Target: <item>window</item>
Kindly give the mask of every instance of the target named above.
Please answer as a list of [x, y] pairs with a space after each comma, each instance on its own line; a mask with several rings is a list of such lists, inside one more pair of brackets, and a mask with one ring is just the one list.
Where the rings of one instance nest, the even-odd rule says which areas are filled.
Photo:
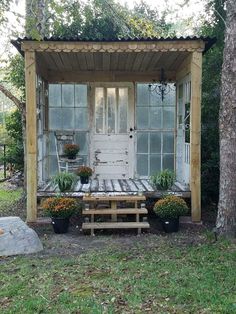
[[146, 177], [164, 169], [169, 169], [174, 170], [174, 135], [176, 119], [175, 107], [176, 97], [174, 84], [170, 84], [171, 89], [170, 93], [166, 95], [162, 103], [161, 96], [154, 93], [150, 93], [148, 89], [148, 84], [137, 84], [137, 93], [136, 116], [137, 138], [136, 154], [137, 172], [140, 176]]

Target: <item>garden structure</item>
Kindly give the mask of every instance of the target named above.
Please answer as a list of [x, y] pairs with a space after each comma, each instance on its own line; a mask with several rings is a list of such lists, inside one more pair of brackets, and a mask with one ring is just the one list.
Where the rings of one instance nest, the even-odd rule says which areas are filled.
[[134, 195], [141, 191], [146, 195], [156, 194], [148, 179], [153, 174], [164, 169], [173, 169], [176, 174], [175, 190], [178, 195], [191, 197], [191, 220], [198, 223], [201, 219], [201, 171], [200, 167], [201, 145], [201, 96], [202, 54], [208, 50], [214, 42], [214, 39], [199, 37], [180, 38], [158, 38], [103, 40], [92, 40], [80, 38], [67, 39], [63, 38], [49, 38], [39, 41], [28, 38], [18, 39], [12, 42], [25, 59], [26, 89], [26, 123], [27, 197], [27, 222], [37, 221], [37, 196], [45, 196], [55, 194], [55, 189], [50, 182], [51, 176], [58, 171], [57, 153], [55, 145], [55, 132], [73, 133], [76, 143], [80, 146], [79, 158], [83, 158], [83, 164], [89, 166], [94, 170], [89, 184], [82, 185], [78, 181], [70, 195], [77, 197], [83, 197], [85, 193], [123, 195]]

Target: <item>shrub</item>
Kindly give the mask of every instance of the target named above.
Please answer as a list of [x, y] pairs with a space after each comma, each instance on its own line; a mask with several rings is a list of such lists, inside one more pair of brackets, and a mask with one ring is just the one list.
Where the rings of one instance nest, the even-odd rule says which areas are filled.
[[44, 211], [52, 217], [57, 218], [57, 217], [64, 218], [68, 218], [73, 214], [74, 214], [78, 206], [77, 202], [76, 200], [72, 198], [58, 197], [55, 198], [51, 197], [53, 198], [48, 198], [43, 202], [42, 207]]
[[173, 195], [168, 195], [161, 199], [156, 202], [153, 209], [154, 209], [155, 213], [161, 218], [166, 219], [172, 219], [180, 217], [178, 216], [186, 215], [188, 211], [188, 207], [185, 201], [181, 198], [177, 196]]
[[151, 181], [157, 189], [163, 190], [167, 190], [170, 189], [173, 184], [175, 179], [175, 175], [174, 172], [168, 169], [166, 169], [150, 177]]

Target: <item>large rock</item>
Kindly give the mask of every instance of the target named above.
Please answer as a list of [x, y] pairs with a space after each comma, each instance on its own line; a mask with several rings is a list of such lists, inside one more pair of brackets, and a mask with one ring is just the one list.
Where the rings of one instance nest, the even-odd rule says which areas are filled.
[[34, 230], [30, 228], [18, 217], [4, 217], [0, 219], [0, 256], [6, 256], [22, 254], [26, 254], [35, 253], [41, 251], [43, 248], [42, 244], [37, 234]]

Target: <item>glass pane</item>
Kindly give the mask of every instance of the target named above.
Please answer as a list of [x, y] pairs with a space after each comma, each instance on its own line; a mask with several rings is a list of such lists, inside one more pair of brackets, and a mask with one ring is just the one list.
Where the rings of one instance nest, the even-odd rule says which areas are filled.
[[54, 132], [50, 132], [49, 135], [49, 154], [52, 155], [56, 155], [56, 148], [55, 137]]
[[148, 153], [148, 133], [139, 133], [141, 132], [137, 133], [137, 153]]
[[153, 92], [150, 92], [150, 105], [153, 106], [162, 106], [162, 104], [161, 95], [157, 94], [155, 91], [151, 91]]
[[164, 107], [163, 110], [163, 129], [165, 129], [174, 128], [175, 126], [175, 108], [173, 107]]
[[104, 89], [102, 88], [96, 88], [95, 91], [95, 117], [96, 133], [104, 133]]
[[150, 153], [156, 153], [160, 154], [161, 152], [161, 133], [150, 133]]
[[127, 117], [128, 99], [128, 89], [126, 88], [119, 88], [119, 133], [127, 133]]
[[139, 155], [138, 153], [137, 158], [137, 173], [141, 176], [148, 176], [148, 155]]
[[161, 155], [150, 155], [150, 175], [152, 175], [156, 173], [161, 171]]
[[174, 133], [172, 132], [163, 132], [163, 153], [174, 153]]
[[149, 127], [149, 118], [148, 120], [149, 110], [147, 108], [143, 107], [138, 107], [137, 110], [137, 128], [140, 129], [148, 129]]
[[82, 85], [76, 84], [75, 87], [75, 107], [87, 107], [87, 85]]
[[163, 155], [163, 170], [166, 169], [174, 170], [174, 156], [173, 154], [169, 154], [167, 155]]
[[61, 108], [50, 108], [49, 111], [49, 130], [58, 130], [62, 129], [62, 117]]
[[153, 129], [161, 129], [162, 127], [162, 112], [163, 108], [161, 107], [152, 107], [148, 110], [150, 110], [150, 128]]
[[107, 91], [107, 133], [115, 133], [115, 126], [116, 108], [116, 89], [114, 88], [108, 88]]
[[87, 142], [87, 132], [79, 132], [75, 134], [75, 140], [76, 144], [78, 144], [80, 148], [79, 155], [79, 156], [83, 155], [87, 155], [88, 151]]
[[62, 107], [74, 107], [74, 85], [67, 84], [63, 84], [62, 87]]
[[148, 90], [148, 84], [137, 84], [137, 106], [149, 106], [149, 94], [150, 94]]
[[178, 98], [181, 99], [183, 98], [183, 84], [181, 84], [180, 86], [179, 84], [178, 91]]
[[74, 109], [72, 108], [62, 108], [62, 128], [68, 130], [73, 130], [74, 128]]
[[171, 106], [175, 106], [176, 100], [176, 89], [173, 83], [168, 83], [167, 85], [167, 89], [168, 93], [165, 95], [164, 96], [163, 105], [166, 106], [164, 105]]
[[88, 129], [88, 119], [87, 108], [75, 108], [75, 129]]
[[58, 167], [57, 156], [53, 155], [52, 155], [50, 156], [49, 157], [49, 177], [51, 177], [57, 173], [58, 171]]
[[61, 84], [49, 84], [49, 107], [61, 107]]

